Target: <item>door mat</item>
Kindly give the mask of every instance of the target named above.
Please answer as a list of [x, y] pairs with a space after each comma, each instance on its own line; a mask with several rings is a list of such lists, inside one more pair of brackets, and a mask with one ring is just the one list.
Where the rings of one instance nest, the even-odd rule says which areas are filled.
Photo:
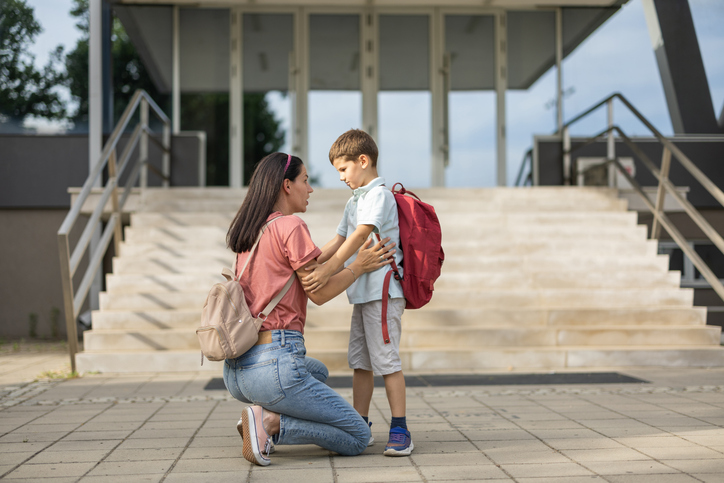
[[[650, 383], [644, 380], [614, 372], [595, 372], [591, 373], [555, 373], [533, 374], [458, 374], [436, 375], [415, 375], [405, 376], [406, 387], [478, 386], [499, 385], [539, 385], [562, 384], [633, 384]], [[330, 376], [325, 383], [333, 388], [352, 388], [352, 376]], [[204, 390], [226, 390], [222, 378], [214, 378], [205, 386]], [[384, 381], [382, 377], [375, 377], [375, 387], [384, 387]]]

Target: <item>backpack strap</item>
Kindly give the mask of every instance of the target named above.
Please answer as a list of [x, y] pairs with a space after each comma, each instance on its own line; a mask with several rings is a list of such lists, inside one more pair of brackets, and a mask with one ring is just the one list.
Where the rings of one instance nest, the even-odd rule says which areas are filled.
[[[391, 270], [386, 273], [384, 280], [382, 292], [381, 326], [382, 330], [383, 340], [385, 345], [390, 343], [387, 322], [387, 311], [389, 296], [389, 287], [392, 275], [395, 275], [396, 280], [401, 281], [402, 277], [400, 276], [399, 271], [394, 259], [392, 257]], [[376, 235], [378, 241], [382, 241], [378, 232]]]
[[[261, 318], [265, 321], [268, 316], [271, 312], [286, 294], [290, 288], [296, 275], [294, 271], [285, 285], [282, 289], [267, 305], [257, 316], [257, 318]], [[244, 271], [255, 252], [255, 250], [262, 236], [270, 224], [283, 216], [279, 216], [270, 220], [264, 224], [253, 246], [249, 252], [249, 254], [238, 276], [233, 276], [234, 280], [239, 281]], [[233, 279], [229, 276], [234, 274], [228, 268], [224, 268], [221, 274], [229, 280], [229, 281]]]
[[246, 260], [242, 269], [238, 275], [235, 280], [239, 281], [243, 273], [254, 253], [257, 246], [262, 236], [270, 224], [276, 220], [282, 217], [281, 215], [270, 220], [262, 226], [261, 230], [254, 244], [250, 250], [249, 255]]

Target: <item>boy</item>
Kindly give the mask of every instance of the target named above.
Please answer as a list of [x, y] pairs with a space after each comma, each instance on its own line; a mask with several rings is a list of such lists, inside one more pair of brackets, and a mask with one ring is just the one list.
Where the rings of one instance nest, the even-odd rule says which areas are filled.
[[[374, 374], [383, 376], [392, 416], [389, 439], [384, 452], [386, 456], [409, 456], [414, 448], [406, 422], [406, 404], [405, 383], [399, 352], [401, 329], [401, 318], [405, 305], [401, 284], [392, 276], [390, 283], [387, 318], [390, 341], [385, 345], [381, 327], [382, 297], [383, 282], [388, 268], [361, 275], [347, 290], [349, 302], [354, 304], [351, 326], [348, 356], [349, 367], [353, 369], [353, 406], [367, 422], [374, 385]], [[305, 280], [305, 289], [314, 291], [326, 284], [329, 277], [353, 261], [357, 251], [369, 236], [389, 237], [396, 244], [395, 261], [399, 267], [403, 255], [399, 249], [399, 227], [396, 201], [390, 190], [384, 186], [385, 180], [378, 176], [376, 166], [378, 150], [374, 140], [362, 130], [350, 130], [340, 136], [330, 148], [329, 159], [340, 175], [340, 180], [346, 183], [354, 192], [347, 204], [335, 237], [324, 246], [318, 260], [320, 264]]]

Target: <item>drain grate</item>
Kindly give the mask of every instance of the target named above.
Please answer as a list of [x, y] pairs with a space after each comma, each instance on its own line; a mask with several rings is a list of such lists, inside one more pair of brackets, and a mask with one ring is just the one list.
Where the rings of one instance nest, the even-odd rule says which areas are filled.
[[[435, 375], [413, 375], [405, 376], [406, 386], [412, 387], [476, 386], [513, 385], [540, 385], [563, 384], [644, 384], [650, 382], [644, 380], [614, 372], [593, 372], [591, 373], [555, 373], [533, 374], [457, 374]], [[352, 388], [352, 376], [330, 376], [326, 382], [331, 388]], [[204, 390], [226, 390], [222, 378], [214, 378], [205, 386]], [[375, 387], [384, 387], [383, 377], [375, 377]]]

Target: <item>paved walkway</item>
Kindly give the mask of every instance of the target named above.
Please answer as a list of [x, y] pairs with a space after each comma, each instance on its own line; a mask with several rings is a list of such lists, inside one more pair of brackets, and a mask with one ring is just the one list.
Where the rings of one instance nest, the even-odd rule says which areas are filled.
[[[235, 425], [243, 406], [224, 391], [203, 390], [211, 375], [197, 373], [170, 375], [154, 374], [131, 376], [89, 375], [79, 379], [24, 382], [0, 386], [0, 478], [10, 481], [87, 482], [209, 482], [230, 481], [253, 482], [441, 482], [445, 481], [528, 482], [724, 482], [724, 369], [644, 369], [619, 372], [654, 382], [647, 384], [527, 386], [488, 386], [408, 389], [408, 419], [416, 447], [411, 457], [391, 458], [382, 456], [389, 413], [383, 390], [376, 390], [371, 415], [373, 434], [378, 443], [357, 457], [340, 457], [313, 446], [279, 447], [266, 469], [248, 464], [241, 455], [241, 443]], [[343, 389], [338, 392], [349, 398], [352, 391]]]

